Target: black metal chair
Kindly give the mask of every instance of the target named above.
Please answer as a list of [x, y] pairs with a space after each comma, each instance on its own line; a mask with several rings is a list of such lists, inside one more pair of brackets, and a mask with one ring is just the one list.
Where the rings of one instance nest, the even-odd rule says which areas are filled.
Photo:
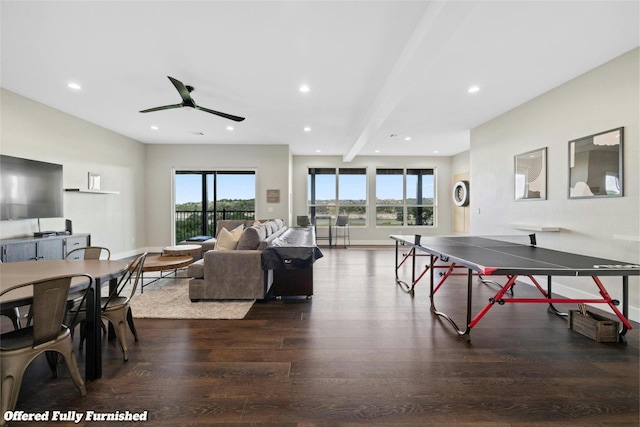
[[305, 215], [301, 216], [297, 216], [297, 226], [300, 227], [306, 227], [311, 226], [311, 222], [309, 218], [309, 216]]
[[[128, 324], [136, 342], [138, 341], [138, 337], [129, 303], [131, 299], [135, 294], [138, 284], [141, 280], [142, 276], [142, 270], [147, 254], [146, 252], [139, 256], [130, 264], [126, 273], [122, 276], [116, 288], [107, 296], [101, 298], [101, 317], [108, 320], [113, 326], [116, 337], [123, 353], [124, 361], [128, 360], [128, 348], [126, 342], [126, 328], [125, 323]], [[75, 306], [68, 310], [68, 318], [72, 319], [69, 324], [72, 331], [79, 324], [83, 323], [86, 319], [86, 305], [84, 299], [80, 304], [76, 304]], [[81, 344], [84, 340], [84, 329], [81, 325]], [[130, 285], [128, 289], [125, 288]]]

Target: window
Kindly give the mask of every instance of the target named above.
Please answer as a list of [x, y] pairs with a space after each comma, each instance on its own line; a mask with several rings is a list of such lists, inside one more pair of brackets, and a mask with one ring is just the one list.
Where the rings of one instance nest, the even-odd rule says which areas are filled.
[[365, 168], [308, 168], [308, 200], [309, 214], [313, 222], [317, 216], [324, 216], [349, 215], [349, 226], [366, 226], [367, 220], [367, 177]]
[[349, 226], [367, 226], [367, 177], [365, 168], [340, 168], [338, 176], [338, 211], [340, 215], [347, 215], [349, 218]]
[[310, 168], [308, 178], [308, 203], [310, 216], [313, 223], [316, 216], [336, 215], [336, 168]]
[[177, 171], [175, 175], [175, 205], [174, 209], [175, 223], [175, 243], [179, 242], [193, 236], [202, 235], [215, 235], [217, 221], [223, 219], [255, 219], [255, 172], [251, 171]]
[[419, 226], [424, 225], [431, 226], [435, 225], [435, 178], [433, 169], [376, 169], [376, 226]]

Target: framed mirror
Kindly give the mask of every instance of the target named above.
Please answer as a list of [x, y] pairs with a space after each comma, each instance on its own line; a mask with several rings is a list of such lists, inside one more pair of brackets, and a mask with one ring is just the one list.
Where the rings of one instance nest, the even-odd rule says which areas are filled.
[[514, 180], [515, 200], [546, 200], [546, 195], [547, 180], [546, 173], [546, 157], [547, 147], [514, 156]]
[[569, 182], [568, 195], [569, 199], [580, 198], [607, 197], [621, 197], [623, 193], [623, 127], [621, 127], [596, 134], [569, 141]]

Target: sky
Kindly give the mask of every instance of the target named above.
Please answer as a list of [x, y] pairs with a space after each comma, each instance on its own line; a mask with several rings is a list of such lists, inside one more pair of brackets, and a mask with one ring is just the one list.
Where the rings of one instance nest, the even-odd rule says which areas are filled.
[[[255, 175], [246, 175], [218, 175], [218, 183], [217, 196], [218, 200], [227, 199], [255, 199]], [[202, 188], [200, 175], [187, 175], [177, 174], [175, 180], [176, 204], [181, 204], [191, 202], [200, 202], [202, 198], [201, 195]]]

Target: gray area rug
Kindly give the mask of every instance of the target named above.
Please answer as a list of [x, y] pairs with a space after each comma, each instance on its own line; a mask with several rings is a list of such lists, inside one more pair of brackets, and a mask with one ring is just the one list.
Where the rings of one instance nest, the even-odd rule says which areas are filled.
[[[150, 284], [144, 288], [144, 293], [140, 294], [140, 284], [130, 303], [134, 318], [190, 319], [243, 319], [252, 307], [254, 301], [235, 300], [223, 301], [209, 301], [191, 302], [188, 295], [188, 278], [181, 278], [175, 279], [171, 277], [162, 279]], [[150, 279], [145, 274], [145, 283], [149, 283]]]

